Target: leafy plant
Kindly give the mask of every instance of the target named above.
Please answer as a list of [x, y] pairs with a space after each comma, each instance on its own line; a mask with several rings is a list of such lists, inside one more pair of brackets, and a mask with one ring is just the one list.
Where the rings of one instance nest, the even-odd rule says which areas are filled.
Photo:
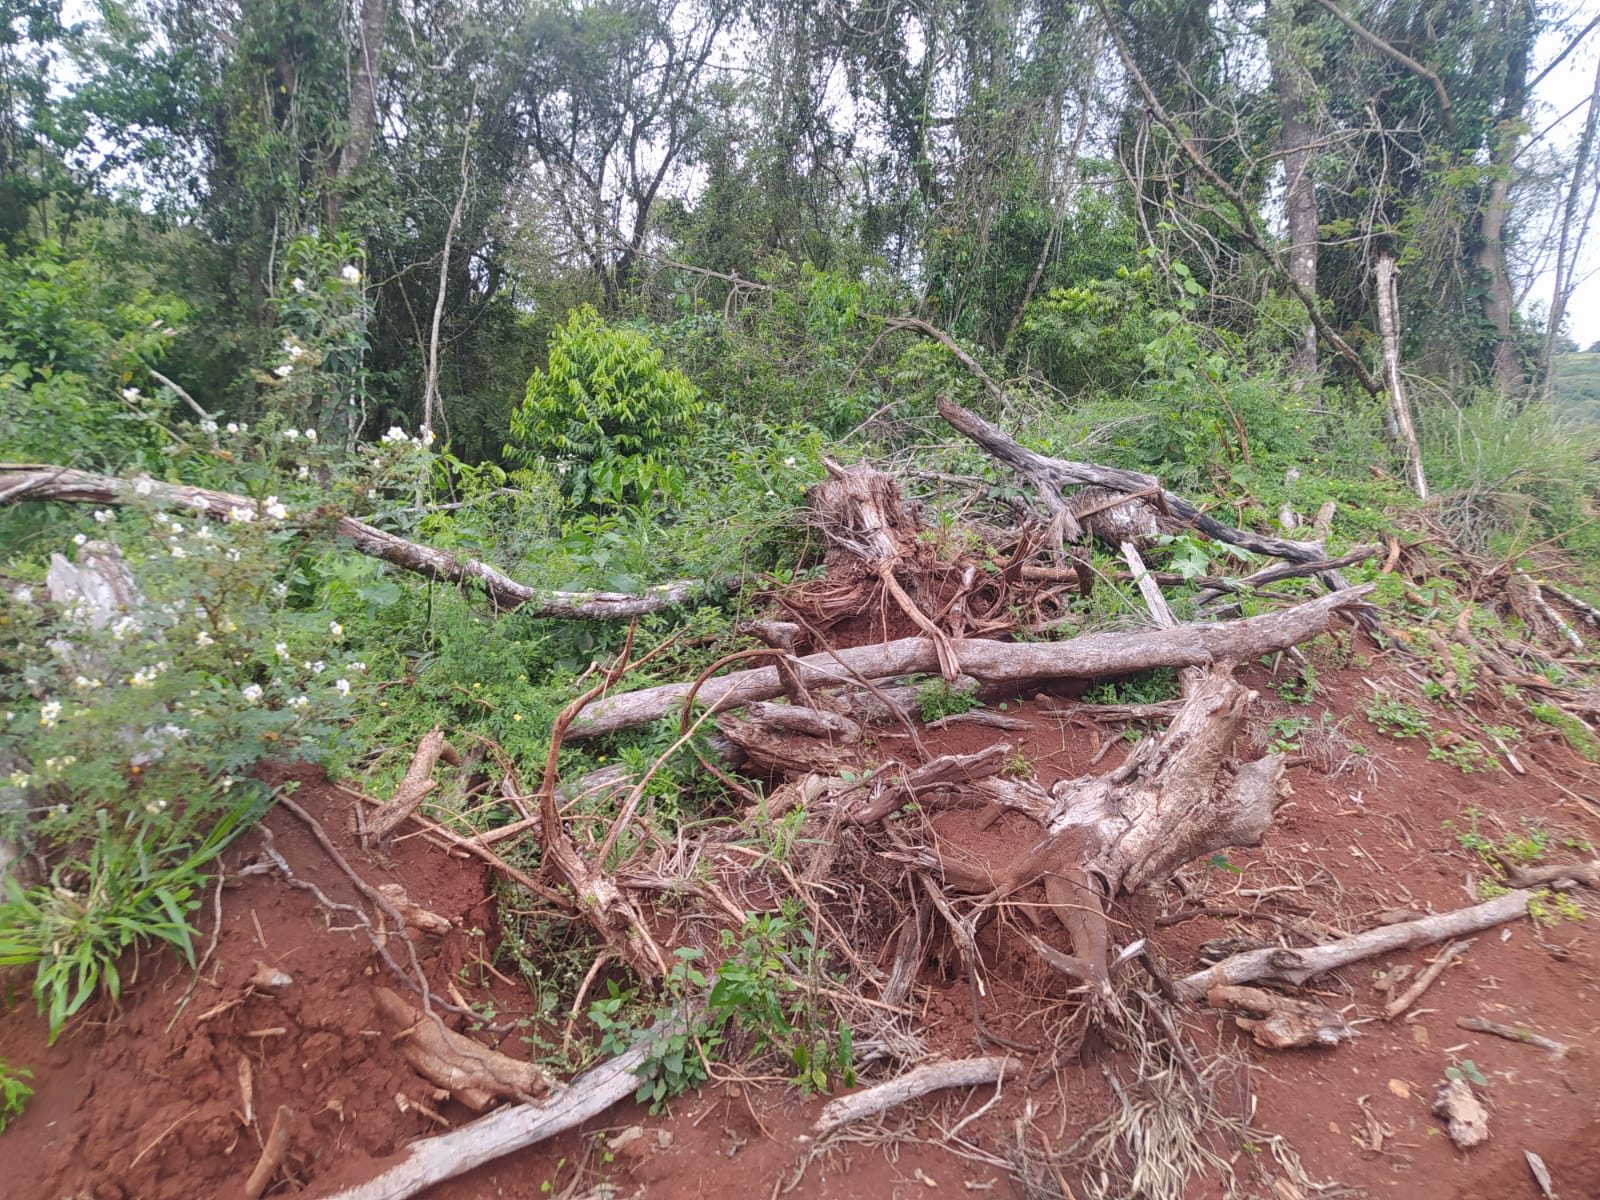
[[1141, 671], [1122, 679], [1099, 682], [1088, 689], [1084, 696], [1084, 702], [1094, 704], [1155, 704], [1178, 698], [1178, 681], [1176, 669], [1160, 667]]
[[977, 696], [978, 685], [974, 682], [960, 688], [939, 677], [918, 685], [915, 692], [920, 716], [924, 723], [930, 722], [949, 716], [962, 714], [983, 707]]
[[10, 1120], [21, 1114], [29, 1097], [33, 1096], [33, 1090], [25, 1081], [33, 1077], [31, 1070], [22, 1066], [13, 1066], [0, 1057], [0, 1132], [4, 1131]]
[[1570, 746], [1588, 762], [1600, 762], [1600, 741], [1581, 719], [1551, 704], [1533, 703], [1529, 707], [1532, 714], [1542, 722], [1559, 730]]
[[1398, 739], [1407, 739], [1420, 736], [1425, 737], [1432, 733], [1432, 727], [1425, 712], [1404, 701], [1388, 696], [1380, 696], [1372, 701], [1365, 711], [1366, 718], [1381, 731]]
[[590, 305], [575, 310], [551, 338], [547, 368], [531, 375], [524, 401], [511, 415], [511, 430], [515, 440], [506, 453], [527, 463], [547, 460], [567, 482], [577, 503], [596, 497], [622, 502], [645, 499], [657, 491], [673, 494], [681, 490], [685, 479], [678, 458], [705, 407], [695, 386], [680, 372], [667, 366], [644, 332], [608, 325]]
[[245, 828], [251, 804], [246, 802], [209, 828], [193, 846], [175, 841], [148, 820], [127, 831], [114, 830], [104, 810], [84, 856], [54, 867], [48, 883], [25, 889], [13, 877], [5, 880], [5, 900], [0, 905], [0, 966], [36, 966], [33, 994], [41, 1012], [48, 1014], [50, 1043], [102, 986], [114, 1000], [121, 992], [122, 977], [117, 963], [125, 952], [152, 941], [171, 945], [192, 968], [195, 958], [188, 914], [199, 906], [205, 867]]
[[1473, 1060], [1465, 1059], [1458, 1064], [1446, 1068], [1444, 1073], [1447, 1078], [1453, 1080], [1467, 1080], [1480, 1086], [1486, 1086], [1488, 1081], [1478, 1068]]

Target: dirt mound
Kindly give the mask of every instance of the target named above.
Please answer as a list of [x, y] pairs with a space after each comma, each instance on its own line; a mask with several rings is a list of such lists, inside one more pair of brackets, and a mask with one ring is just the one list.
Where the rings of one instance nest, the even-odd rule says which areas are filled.
[[[19, 980], [0, 1028], [0, 1057], [33, 1067], [37, 1094], [4, 1134], [0, 1198], [84, 1196], [156, 1200], [240, 1194], [279, 1104], [294, 1110], [288, 1169], [268, 1195], [314, 1194], [371, 1176], [406, 1142], [440, 1131], [423, 1106], [457, 1126], [474, 1114], [434, 1094], [403, 1060], [371, 999], [373, 983], [398, 984], [353, 923], [274, 874], [254, 874], [221, 890], [221, 924], [197, 983], [165, 956], [144, 961], [116, 1013], [104, 1002], [70, 1025], [52, 1049]], [[1591, 1059], [1600, 1035], [1600, 962], [1590, 924], [1556, 917], [1549, 925], [1523, 921], [1484, 933], [1402, 1020], [1381, 1021], [1386, 971], [1431, 960], [1436, 949], [1377, 958], [1318, 981], [1309, 992], [1356, 1023], [1360, 1036], [1337, 1048], [1275, 1052], [1257, 1048], [1225, 1016], [1188, 1010], [1184, 1028], [1204, 1055], [1228, 1054], [1236, 1063], [1212, 1098], [1262, 1139], [1213, 1147], [1237, 1172], [1240, 1195], [1307, 1196], [1306, 1179], [1375, 1196], [1399, 1188], [1421, 1200], [1538, 1196], [1523, 1151], [1541, 1155], [1561, 1196], [1600, 1195], [1600, 1078]], [[774, 1081], [725, 1080], [679, 1100], [660, 1118], [625, 1104], [582, 1128], [433, 1189], [444, 1200], [484, 1197], [774, 1195], [806, 1168], [794, 1194], [835, 1198], [901, 1195], [1065, 1195], [1052, 1173], [1016, 1174], [1029, 1155], [1059, 1154], [1092, 1124], [1140, 1100], [1128, 1047], [1094, 1040], [1064, 1059], [1057, 1026], [1076, 1002], [1068, 982], [1026, 949], [1024, 906], [1043, 903], [1037, 886], [979, 934], [990, 1031], [1035, 1048], [1025, 1077], [955, 1137], [933, 1144], [989, 1099], [987, 1091], [951, 1094], [889, 1117], [808, 1162], [805, 1135], [820, 1103]], [[1262, 693], [1261, 736], [1288, 738], [1298, 717], [1321, 712], [1366, 747], [1343, 773], [1324, 776], [1308, 760], [1290, 770], [1294, 792], [1261, 846], [1186, 868], [1172, 885], [1112, 909], [1119, 944], [1147, 933], [1171, 974], [1192, 970], [1200, 953], [1258, 942], [1295, 944], [1371, 927], [1399, 910], [1442, 911], [1473, 902], [1467, 881], [1485, 872], [1459, 835], [1537, 832], [1550, 858], [1575, 857], [1600, 833], [1595, 774], [1550, 733], [1532, 732], [1515, 746], [1524, 775], [1501, 769], [1463, 771], [1375, 731], [1361, 715], [1373, 694], [1358, 670], [1323, 671], [1324, 694], [1309, 708], [1274, 699], [1264, 672], [1254, 667], [1242, 679]], [[295, 795], [371, 884], [401, 883], [412, 899], [455, 923], [444, 937], [417, 935], [415, 945], [434, 990], [477, 1004], [493, 998], [506, 1052], [519, 1052], [517, 1019], [532, 1015], [533, 1001], [477, 965], [492, 952], [497, 924], [485, 868], [411, 835], [382, 853], [362, 854], [348, 828], [349, 795], [300, 770]], [[1034, 765], [1040, 784], [1115, 767], [1126, 751], [1119, 727], [1087, 719], [1073, 701], [1041, 693], [1007, 706], [1023, 730], [957, 725], [921, 735], [928, 754], [965, 754], [1007, 740]], [[931, 1054], [977, 1054], [966, 978], [952, 954], [925, 965], [912, 997]], [[1469, 1154], [1456, 1150], [1429, 1109], [1444, 1068], [1470, 1062], [1490, 1111], [1490, 1141]], [[296, 818], [279, 809], [266, 822], [271, 844], [299, 878], [340, 903], [356, 903], [357, 891]], [[939, 837], [1000, 864], [1025, 852], [1038, 828], [1011, 814], [981, 828], [972, 809], [948, 809], [933, 821]], [[1569, 1044], [1566, 1056], [1457, 1028], [1460, 1016], [1517, 1025]], [[261, 963], [294, 979], [277, 995], [248, 987]], [[227, 854], [230, 869], [261, 859], [265, 835], [253, 834]], [[1304, 1164], [1299, 1178], [1283, 1167], [1269, 1135], [1282, 1135]], [[212, 937], [216, 899], [210, 894], [199, 916], [202, 946]], [[1329, 758], [1302, 730], [1305, 758]]]

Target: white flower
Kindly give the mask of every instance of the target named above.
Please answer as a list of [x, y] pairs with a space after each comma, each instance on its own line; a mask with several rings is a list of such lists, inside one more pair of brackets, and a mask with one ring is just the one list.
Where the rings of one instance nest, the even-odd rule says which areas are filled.
[[241, 689], [241, 695], [248, 703], [252, 704], [256, 703], [263, 697], [263, 688], [259, 685], [252, 683]]
[[125, 387], [121, 392], [123, 399], [131, 403], [138, 401], [141, 395], [140, 389], [136, 387]]
[[229, 422], [225, 428], [227, 433], [234, 434], [240, 432], [240, 426], [234, 422]]
[[[290, 428], [282, 431], [281, 435], [282, 439], [288, 441], [294, 441], [298, 439], [300, 435], [298, 429]], [[280, 369], [280, 374], [286, 374], [289, 372]]]
[[289, 657], [289, 652], [287, 644], [283, 642], [277, 642], [274, 648], [276, 655], [281, 659], [286, 661]]
[[174, 521], [169, 524], [170, 533], [180, 534], [184, 531], [183, 526], [179, 523]]
[[361, 272], [353, 264], [346, 264], [341, 271], [341, 277], [345, 282], [353, 284], [359, 283], [362, 277]]
[[137, 495], [144, 496], [150, 495], [154, 488], [154, 482], [147, 476], [142, 476], [134, 481], [134, 490]]
[[47, 727], [53, 727], [59, 719], [63, 707], [59, 701], [52, 700], [42, 706], [40, 712], [40, 725]]
[[157, 815], [166, 809], [167, 805], [167, 801], [163, 800], [156, 800], [145, 805], [146, 812], [151, 815]]
[[274, 583], [270, 589], [273, 596], [280, 599], [286, 597], [289, 589], [287, 584], [280, 581]]
[[139, 631], [141, 627], [137, 619], [130, 616], [122, 616], [111, 625], [113, 640], [122, 641], [130, 633]]
[[344, 635], [344, 627], [337, 621], [331, 621], [329, 625], [330, 633], [334, 639], [342, 639]]
[[24, 788], [29, 786], [31, 782], [31, 777], [28, 773], [18, 770], [12, 773], [7, 780], [11, 787]]
[[347, 664], [346, 670], [353, 673], [365, 673], [368, 669], [367, 664], [363, 661], [354, 661]]
[[401, 427], [397, 426], [391, 426], [387, 432], [379, 440], [385, 444], [402, 443], [407, 440], [407, 436]]
[[377, 490], [374, 488], [369, 488], [366, 493], [367, 499], [373, 499], [377, 498]]
[[784, 465], [788, 467], [794, 467], [796, 464], [796, 460], [794, 456], [785, 457]]
[[200, 428], [202, 432], [210, 435], [218, 432], [218, 424], [215, 420], [207, 419], [200, 422]]
[[104, 524], [109, 522], [113, 519], [114, 515], [110, 510], [101, 509], [93, 511], [93, 519], [100, 524]]
[[431, 427], [424, 426], [422, 430], [422, 439], [424, 445], [432, 445], [436, 436]]
[[312, 428], [308, 428], [303, 431], [304, 439], [312, 443], [316, 443], [318, 436], [316, 430]]
[[[273, 374], [280, 378], [287, 378], [293, 371], [293, 363], [285, 363], [275, 368]], [[292, 436], [298, 432], [294, 430], [285, 431], [284, 437], [292, 439]]]
[[176, 545], [172, 545], [169, 549], [169, 555], [174, 559], [182, 559], [186, 558], [186, 553], [182, 546]]
[[210, 540], [213, 536], [212, 532], [207, 525], [200, 525], [195, 531], [194, 536], [197, 540], [204, 541]]
[[102, 681], [96, 677], [92, 679], [81, 674], [75, 677], [74, 683], [78, 688], [93, 689], [98, 688], [102, 686]]
[[16, 602], [20, 605], [28, 605], [32, 603], [33, 597], [33, 589], [25, 586], [17, 588], [13, 595]]
[[306, 285], [303, 279], [296, 277], [291, 280], [291, 286], [293, 290], [299, 293], [303, 293], [306, 289]]
[[243, 506], [230, 506], [225, 517], [230, 521], [240, 523], [248, 523], [253, 521], [255, 515], [253, 511]]
[[350, 686], [349, 681], [343, 678], [339, 678], [333, 685], [335, 690], [342, 696], [348, 696], [350, 691]]
[[291, 699], [287, 703], [288, 707], [299, 710], [304, 710], [310, 706], [310, 702], [307, 696], [300, 695]]
[[297, 474], [297, 478], [304, 480], [309, 478], [310, 472], [308, 465], [303, 464], [298, 467]]
[[302, 346], [286, 342], [284, 345], [284, 350], [291, 362], [296, 362], [300, 359], [305, 356], [306, 352]]
[[236, 548], [228, 548], [226, 551], [226, 557], [227, 561], [235, 563], [240, 562], [240, 551]]
[[225, 792], [230, 790], [236, 784], [237, 780], [230, 776], [225, 776], [219, 781], [221, 789]]
[[325, 669], [325, 664], [321, 659], [314, 662], [307, 662], [304, 664], [305, 668], [315, 674], [320, 675]]
[[264, 507], [266, 514], [273, 519], [282, 520], [287, 517], [288, 511], [284, 505], [278, 501], [277, 496], [269, 496]]
[[88, 539], [85, 534], [80, 533], [75, 535], [72, 539], [74, 545], [81, 546], [85, 545]]
[[196, 645], [200, 647], [207, 647], [214, 644], [214, 640], [206, 631], [202, 630], [197, 633], [195, 640]]

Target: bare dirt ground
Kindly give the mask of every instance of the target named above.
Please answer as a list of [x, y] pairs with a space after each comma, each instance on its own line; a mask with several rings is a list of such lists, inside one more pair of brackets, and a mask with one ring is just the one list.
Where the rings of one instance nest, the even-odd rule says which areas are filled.
[[[474, 1116], [454, 1101], [438, 1102], [398, 1052], [373, 1006], [372, 985], [396, 983], [361, 932], [273, 874], [228, 884], [198, 913], [202, 947], [217, 932], [198, 979], [165, 956], [145, 959], [116, 1007], [100, 1002], [49, 1047], [22, 977], [8, 979], [9, 1009], [0, 1019], [0, 1057], [32, 1067], [37, 1095], [1, 1137], [0, 1200], [168, 1200], [239, 1196], [279, 1105], [293, 1109], [288, 1170], [267, 1195], [319, 1195], [372, 1176], [402, 1145]], [[1333, 1049], [1260, 1050], [1223, 1015], [1190, 1009], [1183, 1024], [1201, 1053], [1234, 1059], [1211, 1098], [1256, 1132], [1212, 1149], [1234, 1167], [1234, 1194], [1284, 1200], [1315, 1195], [1512, 1200], [1541, 1196], [1523, 1152], [1541, 1157], [1561, 1198], [1600, 1197], [1600, 959], [1592, 910], [1586, 920], [1520, 921], [1483, 933], [1403, 1019], [1385, 1023], [1381, 972], [1430, 961], [1438, 948], [1377, 958], [1314, 982], [1310, 991], [1358, 1023], [1359, 1037]], [[1032, 1168], [1127, 1101], [1134, 1074], [1125, 1048], [1091, 1038], [1078, 1058], [1056, 1063], [1051, 1030], [1076, 1001], [1022, 941], [1024, 894], [980, 935], [991, 1029], [1040, 1051], [976, 1121], [954, 1128], [991, 1099], [992, 1089], [940, 1094], [820, 1146], [806, 1136], [824, 1097], [805, 1098], [779, 1081], [721, 1080], [654, 1116], [630, 1102], [577, 1130], [432, 1189], [430, 1200], [570, 1196], [741, 1197], [1086, 1196], [1094, 1182]], [[1260, 847], [1188, 867], [1173, 885], [1113, 909], [1119, 943], [1147, 933], [1171, 973], [1193, 970], [1202, 947], [1228, 939], [1292, 944], [1372, 927], [1393, 910], [1442, 911], [1472, 903], [1485, 867], [1457, 841], [1474, 820], [1487, 836], [1542, 829], [1552, 861], [1594, 857], [1582, 844], [1600, 841], [1600, 778], [1549, 730], [1533, 729], [1514, 749], [1527, 774], [1499, 768], [1466, 774], [1374, 729], [1361, 717], [1385, 662], [1322, 672], [1323, 693], [1305, 708], [1277, 699], [1260, 667], [1243, 674], [1261, 693], [1261, 730], [1277, 716], [1327, 713], [1370, 752], [1336, 775], [1309, 761], [1290, 771], [1294, 794]], [[348, 829], [350, 797], [310, 772], [277, 770], [369, 883], [400, 882], [412, 899], [455, 923], [444, 937], [416, 935], [416, 949], [435, 990], [479, 1004], [492, 995], [502, 1022], [514, 1021], [532, 1001], [477, 965], [494, 950], [497, 924], [488, 869], [410, 836], [385, 853], [362, 853]], [[967, 752], [1000, 740], [1017, 741], [1044, 783], [1114, 766], [1124, 751], [1115, 731], [1073, 719], [1074, 699], [1041, 693], [1007, 707], [1030, 724], [1025, 733], [959, 726], [923, 738], [932, 752]], [[930, 1049], [953, 1058], [977, 1053], [962, 973], [928, 966], [913, 993]], [[1477, 1089], [1491, 1111], [1488, 1143], [1459, 1152], [1429, 1109], [1446, 1067], [1468, 1060], [1486, 1082]], [[356, 891], [298, 820], [280, 808], [265, 825], [295, 874], [338, 902], [355, 903]], [[999, 862], [1021, 853], [1038, 829], [1012, 814], [980, 831], [968, 809], [936, 816], [937, 835]], [[1457, 1028], [1460, 1016], [1517, 1024], [1571, 1046], [1566, 1055]], [[251, 990], [248, 980], [262, 963], [293, 977], [279, 995]], [[228, 851], [231, 869], [260, 858], [259, 832]], [[1220, 1171], [1181, 1195], [1226, 1195]], [[1298, 1155], [1303, 1175], [1284, 1169], [1283, 1146]]]

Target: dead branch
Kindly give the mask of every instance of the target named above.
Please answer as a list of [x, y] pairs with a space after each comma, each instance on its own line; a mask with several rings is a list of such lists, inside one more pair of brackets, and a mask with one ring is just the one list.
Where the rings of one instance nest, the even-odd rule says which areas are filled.
[[1007, 1056], [992, 1056], [924, 1065], [912, 1069], [894, 1079], [856, 1093], [833, 1100], [824, 1107], [813, 1126], [816, 1136], [824, 1136], [850, 1123], [869, 1117], [937, 1090], [958, 1087], [973, 1087], [1000, 1082], [1021, 1070], [1022, 1064], [1018, 1059]]
[[1194, 999], [1220, 984], [1234, 984], [1265, 980], [1299, 985], [1316, 976], [1383, 953], [1428, 945], [1450, 938], [1472, 934], [1523, 916], [1534, 893], [1522, 888], [1477, 905], [1370, 930], [1325, 945], [1295, 949], [1271, 947], [1235, 955], [1179, 981], [1180, 991]]
[[634, 629], [630, 629], [621, 652], [599, 682], [563, 707], [554, 724], [539, 793], [540, 836], [544, 847], [543, 862], [554, 868], [570, 884], [578, 909], [615, 952], [645, 980], [653, 980], [666, 973], [666, 960], [632, 900], [604, 870], [604, 851], [593, 867], [583, 859], [567, 831], [556, 802], [559, 752], [574, 721], [589, 703], [616, 684], [629, 669]]
[[1479, 1017], [1459, 1017], [1455, 1024], [1462, 1029], [1496, 1036], [1504, 1039], [1545, 1049], [1556, 1059], [1564, 1058], [1571, 1048], [1567, 1044], [1535, 1033], [1524, 1026], [1513, 1026]]
[[460, 766], [460, 756], [446, 740], [442, 729], [437, 726], [421, 739], [410, 766], [390, 801], [366, 819], [367, 834], [381, 843], [394, 829], [415, 811], [422, 801], [437, 785], [432, 775], [436, 762], [442, 757], [449, 765]]
[[279, 1105], [270, 1132], [265, 1142], [257, 1163], [246, 1182], [244, 1191], [248, 1200], [258, 1200], [280, 1168], [289, 1149], [293, 1112], [289, 1106]]
[[[351, 517], [321, 508], [292, 523], [347, 541], [355, 551], [412, 572], [462, 585], [480, 585], [496, 611], [519, 611], [532, 617], [603, 620], [624, 619], [673, 607], [707, 586], [704, 582], [680, 580], [652, 587], [637, 595], [602, 592], [565, 592], [530, 588], [511, 579], [488, 564], [415, 543]], [[246, 512], [254, 519], [268, 520], [254, 498], [202, 488], [176, 485], [145, 479], [135, 482], [72, 469], [32, 464], [0, 464], [0, 502], [32, 500], [119, 506], [153, 503], [200, 512], [218, 521], [228, 521], [230, 512]]]
[[[1294, 541], [1261, 535], [1226, 525], [1203, 513], [1197, 506], [1166, 490], [1157, 478], [1135, 471], [1048, 457], [1023, 447], [988, 422], [941, 395], [937, 399], [938, 412], [952, 427], [972, 440], [985, 451], [1029, 480], [1047, 508], [1066, 503], [1061, 498], [1062, 489], [1092, 485], [1125, 493], [1152, 491], [1161, 510], [1214, 540], [1296, 563], [1309, 563], [1324, 560], [1326, 551], [1319, 543]], [[1331, 589], [1343, 589], [1349, 586], [1335, 570], [1319, 571], [1318, 578]]]
[[632, 1095], [639, 1085], [637, 1070], [643, 1065], [650, 1040], [648, 1033], [628, 1051], [577, 1077], [545, 1101], [506, 1107], [457, 1129], [409, 1145], [395, 1163], [367, 1183], [320, 1194], [324, 1200], [407, 1200], [436, 1184], [579, 1125]]
[[[1018, 684], [1033, 680], [1121, 675], [1156, 666], [1180, 667], [1243, 660], [1289, 648], [1324, 631], [1330, 614], [1359, 604], [1372, 585], [1362, 585], [1279, 611], [1236, 621], [1181, 625], [1174, 629], [1092, 634], [1056, 643], [1005, 643], [982, 639], [953, 639], [950, 645], [963, 673], [987, 683]], [[937, 669], [939, 657], [928, 638], [906, 638], [884, 643], [810, 655], [794, 661], [795, 671], [807, 686], [817, 688], [851, 683], [860, 678], [894, 678]], [[674, 683], [611, 696], [593, 704], [573, 721], [567, 735], [572, 738], [594, 737], [652, 722], [673, 712], [689, 693], [690, 684]], [[712, 679], [699, 688], [699, 699], [723, 709], [784, 694], [783, 683], [775, 667], [762, 667]]]
[[536, 1065], [511, 1058], [453, 1031], [414, 1008], [388, 988], [375, 987], [374, 1000], [385, 1019], [398, 1030], [395, 1036], [406, 1059], [418, 1073], [475, 1111], [485, 1111], [496, 1099], [512, 1099], [527, 1103], [548, 1093], [551, 1081]]
[[1452, 943], [1441, 951], [1432, 962], [1401, 996], [1392, 1001], [1385, 1009], [1383, 1016], [1386, 1021], [1391, 1021], [1403, 1013], [1434, 983], [1453, 960], [1463, 954], [1472, 944], [1471, 940], [1461, 940]]

